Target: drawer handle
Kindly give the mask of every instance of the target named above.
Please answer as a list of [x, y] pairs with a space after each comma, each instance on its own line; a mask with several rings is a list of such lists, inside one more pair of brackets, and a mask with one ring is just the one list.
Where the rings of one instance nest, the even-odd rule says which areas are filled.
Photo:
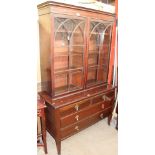
[[78, 132], [79, 129], [78, 125], [77, 127], [76, 125], [75, 130], [77, 130]]
[[76, 115], [75, 118], [78, 122], [79, 119], [79, 115]]
[[102, 103], [101, 108], [104, 109], [104, 104], [103, 105]]
[[75, 108], [77, 112], [79, 110], [79, 106], [77, 105], [75, 105]]
[[103, 114], [104, 113], [100, 114], [100, 118], [103, 119]]
[[90, 94], [87, 94], [87, 97], [90, 97]]
[[76, 16], [80, 16], [80, 12], [79, 14], [77, 11]]
[[105, 95], [103, 95], [102, 98], [104, 101], [111, 101], [111, 99]]

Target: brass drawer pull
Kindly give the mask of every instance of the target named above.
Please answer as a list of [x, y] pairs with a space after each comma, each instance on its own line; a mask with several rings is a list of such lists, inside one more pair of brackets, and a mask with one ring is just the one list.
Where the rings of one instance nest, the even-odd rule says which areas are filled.
[[100, 114], [100, 118], [103, 119], [103, 114], [104, 113]]
[[111, 101], [111, 98], [107, 97], [109, 96], [103, 95], [102, 98], [104, 101]]
[[76, 115], [75, 118], [78, 122], [79, 119], [79, 115]]
[[77, 127], [76, 125], [75, 130], [77, 130], [78, 132], [79, 129], [78, 125]]
[[104, 109], [104, 104], [103, 105], [102, 103], [101, 108]]
[[87, 97], [90, 97], [90, 94], [87, 94]]
[[79, 110], [79, 105], [75, 105], [76, 112], [77, 111]]

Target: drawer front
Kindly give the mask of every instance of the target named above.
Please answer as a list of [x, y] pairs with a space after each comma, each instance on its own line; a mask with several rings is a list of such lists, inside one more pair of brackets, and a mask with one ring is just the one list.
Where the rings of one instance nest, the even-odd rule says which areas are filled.
[[110, 92], [108, 92], [108, 93], [96, 96], [92, 99], [92, 102], [93, 104], [101, 102], [109, 102], [113, 100], [114, 98], [114, 91]]
[[91, 113], [90, 109], [87, 108], [87, 109], [80, 111], [66, 117], [61, 118], [61, 128], [63, 128], [74, 123], [81, 121], [81, 120], [86, 118], [90, 116], [90, 111]]
[[81, 121], [82, 119], [86, 119], [86, 118], [91, 116], [92, 115], [96, 113], [112, 106], [111, 102], [104, 102], [97, 104], [93, 105], [88, 108], [84, 110], [82, 110], [71, 115], [61, 118], [61, 128], [63, 128], [77, 122]]
[[90, 110], [90, 114], [92, 115], [98, 112], [106, 109], [112, 107], [112, 102], [108, 102], [106, 101], [104, 102], [103, 102], [93, 105]]
[[90, 104], [90, 100], [84, 100], [80, 102], [77, 102], [73, 104], [60, 108], [60, 113], [61, 117], [64, 117], [76, 112], [77, 112], [85, 108], [86, 106], [87, 108]]
[[90, 119], [85, 119], [87, 120], [84, 120], [71, 126], [61, 130], [61, 138], [63, 139], [68, 137], [78, 132], [87, 127], [91, 125]]
[[93, 124], [106, 117], [112, 112], [112, 108], [109, 108], [103, 111], [101, 111], [95, 114], [90, 118], [91, 124]]

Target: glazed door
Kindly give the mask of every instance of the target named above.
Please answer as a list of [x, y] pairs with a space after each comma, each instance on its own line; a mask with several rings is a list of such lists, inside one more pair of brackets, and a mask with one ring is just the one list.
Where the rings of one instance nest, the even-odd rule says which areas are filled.
[[109, 59], [110, 53], [111, 34], [112, 27], [112, 23], [104, 21], [90, 21], [89, 37], [88, 52], [88, 63], [87, 72], [88, 70], [87, 77], [87, 81], [86, 83], [87, 87], [93, 86], [99, 84], [105, 83], [107, 82], [108, 74]]
[[85, 38], [84, 32], [85, 28], [85, 20], [84, 18], [80, 18], [69, 16], [61, 16], [55, 15], [54, 20], [54, 96], [59, 95], [77, 90], [83, 89], [84, 85], [84, 62]]

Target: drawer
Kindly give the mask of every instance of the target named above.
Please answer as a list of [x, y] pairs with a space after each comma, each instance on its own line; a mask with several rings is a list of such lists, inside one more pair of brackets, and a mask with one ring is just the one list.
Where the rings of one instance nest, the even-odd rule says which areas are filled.
[[60, 108], [60, 116], [63, 117], [67, 116], [71, 114], [79, 111], [85, 108], [86, 106], [87, 108], [90, 104], [90, 100], [82, 100], [84, 101], [77, 102], [73, 104]]
[[109, 108], [103, 111], [101, 111], [91, 116], [90, 120], [91, 122], [91, 124], [93, 124], [106, 117], [109, 116], [112, 111], [112, 108]]
[[86, 109], [80, 111], [68, 116], [61, 118], [61, 128], [63, 128], [77, 122], [81, 121], [81, 120], [91, 116], [92, 115], [107, 108], [112, 107], [112, 106], [111, 102], [104, 102], [97, 104], [93, 105]]
[[90, 108], [90, 115], [92, 115], [98, 112], [106, 109], [112, 107], [112, 102], [104, 101], [106, 102], [102, 102], [94, 105]]
[[101, 102], [106, 102], [104, 101], [108, 102], [112, 101], [114, 97], [114, 91], [104, 94], [99, 95], [94, 97], [92, 100], [92, 104], [93, 104]]
[[87, 120], [84, 120], [69, 127], [62, 129], [61, 130], [61, 138], [64, 139], [78, 132], [87, 127], [91, 125], [90, 119], [85, 119]]
[[81, 121], [81, 120], [89, 117], [90, 115], [90, 111], [91, 113], [90, 108], [88, 110], [88, 108], [84, 110], [82, 110], [80, 111], [68, 116], [61, 118], [61, 128], [63, 128], [77, 122]]

